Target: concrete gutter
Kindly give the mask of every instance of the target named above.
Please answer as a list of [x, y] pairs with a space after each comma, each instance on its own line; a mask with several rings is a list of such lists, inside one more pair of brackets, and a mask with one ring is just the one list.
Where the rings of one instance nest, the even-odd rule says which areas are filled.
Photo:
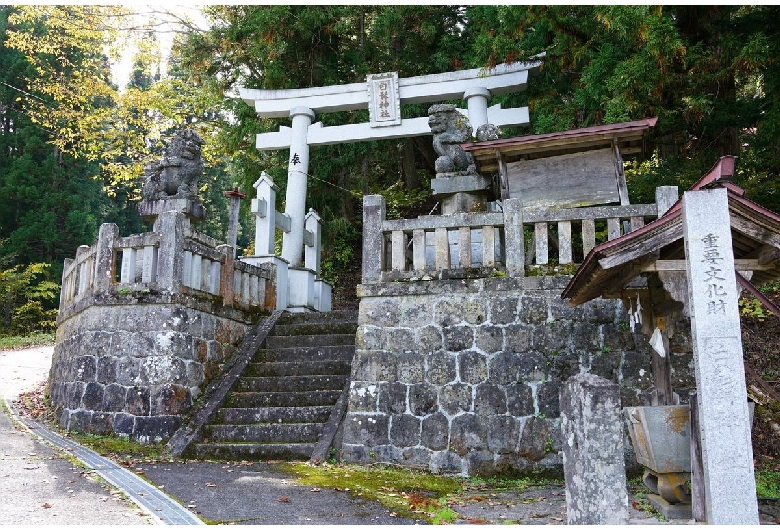
[[92, 470], [109, 483], [120, 490], [144, 511], [158, 524], [195, 525], [206, 524], [195, 515], [159, 489], [126, 469], [86, 448], [53, 432], [39, 423], [32, 420], [21, 418], [7, 393], [4, 397], [5, 404], [13, 420], [23, 426], [32, 434], [50, 445], [71, 455], [81, 462], [86, 468]]

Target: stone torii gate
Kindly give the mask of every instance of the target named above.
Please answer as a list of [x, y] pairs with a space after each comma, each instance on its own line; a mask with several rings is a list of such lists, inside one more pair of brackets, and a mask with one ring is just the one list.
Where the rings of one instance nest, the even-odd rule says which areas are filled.
[[[292, 268], [300, 266], [305, 230], [306, 196], [310, 146], [419, 136], [431, 134], [427, 117], [401, 120], [401, 104], [430, 103], [463, 98], [467, 104], [466, 114], [474, 130], [481, 125], [489, 123], [498, 126], [516, 126], [529, 124], [528, 107], [503, 109], [498, 105], [488, 107], [489, 98], [493, 95], [524, 90], [530, 73], [537, 69], [539, 63], [516, 63], [511, 65], [500, 65], [492, 69], [475, 69], [406, 78], [399, 78], [396, 72], [369, 75], [366, 82], [333, 86], [282, 90], [240, 89], [240, 97], [254, 108], [260, 118], [292, 118], [292, 127], [283, 126], [276, 132], [257, 134], [256, 146], [259, 151], [290, 149], [285, 214], [290, 222], [289, 231], [285, 231], [283, 238], [282, 257]], [[320, 122], [314, 122], [317, 113], [324, 113], [367, 109], [371, 120], [365, 123], [326, 127]]]

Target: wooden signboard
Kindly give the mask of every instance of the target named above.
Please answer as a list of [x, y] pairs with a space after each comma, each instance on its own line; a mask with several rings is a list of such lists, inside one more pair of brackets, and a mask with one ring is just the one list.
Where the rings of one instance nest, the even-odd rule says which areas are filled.
[[520, 198], [524, 208], [553, 206], [564, 208], [598, 205], [621, 202], [615, 156], [613, 149], [603, 149], [543, 158], [506, 163], [508, 179], [509, 197]]

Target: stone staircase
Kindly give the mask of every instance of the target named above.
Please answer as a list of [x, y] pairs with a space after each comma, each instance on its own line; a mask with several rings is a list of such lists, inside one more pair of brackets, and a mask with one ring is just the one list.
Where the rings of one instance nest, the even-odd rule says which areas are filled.
[[238, 460], [308, 460], [329, 417], [349, 378], [355, 347], [357, 311], [335, 311], [328, 313], [286, 313], [280, 318], [228, 394], [211, 422], [205, 425], [200, 443], [193, 444], [192, 453], [197, 459]]

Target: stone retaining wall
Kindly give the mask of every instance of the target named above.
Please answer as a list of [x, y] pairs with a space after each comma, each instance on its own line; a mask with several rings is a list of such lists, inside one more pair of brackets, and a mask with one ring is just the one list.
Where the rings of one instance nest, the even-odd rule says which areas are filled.
[[[360, 305], [359, 322], [348, 409], [344, 424], [342, 455], [345, 462], [391, 462], [432, 471], [478, 475], [560, 469], [559, 388], [572, 375], [589, 372], [619, 383], [623, 406], [646, 404], [653, 386], [650, 351], [645, 338], [628, 330], [626, 313], [620, 300], [598, 300], [572, 308], [559, 295], [571, 277], [562, 276], [364, 284], [359, 287]], [[677, 389], [694, 387], [689, 340], [681, 332], [673, 342], [673, 383]]]
[[257, 315], [221, 306], [218, 300], [199, 300], [191, 295], [181, 295], [142, 293], [119, 293], [115, 287], [112, 293], [102, 293], [84, 304], [84, 309], [63, 319], [59, 324], [51, 371], [49, 392], [53, 406], [60, 411], [60, 425], [69, 430], [88, 433], [126, 435], [145, 444], [169, 438], [180, 425], [181, 417], [210, 381], [219, 374], [243, 339]]

